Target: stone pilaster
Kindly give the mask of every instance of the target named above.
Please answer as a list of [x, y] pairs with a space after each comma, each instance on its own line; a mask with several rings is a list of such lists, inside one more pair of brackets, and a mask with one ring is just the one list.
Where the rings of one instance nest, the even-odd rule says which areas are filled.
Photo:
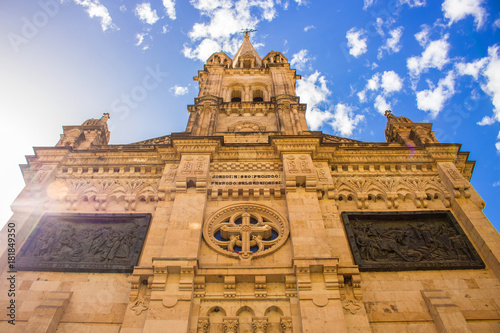
[[466, 333], [471, 332], [463, 315], [458, 306], [453, 303], [443, 290], [422, 290], [421, 293], [424, 299], [428, 309], [434, 321], [438, 333]]
[[36, 307], [26, 326], [19, 330], [25, 332], [44, 333], [52, 333], [57, 331], [57, 328], [72, 295], [72, 292], [49, 292], [46, 297], [39, 306]]
[[487, 218], [482, 211], [484, 206], [484, 202], [471, 185], [451, 162], [438, 162], [437, 164], [440, 177], [447, 189], [452, 195], [451, 202], [451, 206], [453, 213], [476, 247], [485, 263], [494, 271], [497, 277], [500, 277], [500, 235]]

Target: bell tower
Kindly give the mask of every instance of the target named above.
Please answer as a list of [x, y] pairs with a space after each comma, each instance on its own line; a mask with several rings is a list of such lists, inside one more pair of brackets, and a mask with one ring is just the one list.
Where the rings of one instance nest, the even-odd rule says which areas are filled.
[[306, 104], [300, 104], [295, 92], [295, 81], [300, 78], [294, 69], [290, 69], [290, 64], [284, 55], [279, 52], [272, 51], [262, 58], [257, 53], [250, 40], [249, 31], [245, 31], [243, 42], [233, 59], [223, 52], [219, 52], [212, 54], [194, 80], [199, 82], [199, 95], [195, 100], [195, 104], [188, 106], [189, 119], [186, 131], [193, 136], [224, 136], [224, 141], [228, 143], [260, 143], [267, 142], [270, 135], [296, 135], [309, 133], [305, 118]]

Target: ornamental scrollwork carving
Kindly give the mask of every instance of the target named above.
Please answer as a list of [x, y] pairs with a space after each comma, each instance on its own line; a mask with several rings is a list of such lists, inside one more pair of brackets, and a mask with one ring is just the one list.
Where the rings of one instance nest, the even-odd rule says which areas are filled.
[[121, 202], [124, 204], [127, 211], [134, 211], [138, 202], [142, 201], [147, 202], [158, 200], [158, 196], [157, 185], [141, 179], [115, 180], [91, 180], [79, 179], [75, 180], [70, 179], [62, 181], [61, 186], [68, 190], [65, 199], [68, 203], [68, 209], [72, 210], [76, 210], [79, 204], [83, 202], [93, 202], [96, 211], [105, 211], [111, 201]]
[[333, 187], [328, 194], [329, 198], [337, 200], [338, 202], [347, 201], [354, 201], [358, 209], [369, 209], [370, 203], [382, 200], [388, 209], [398, 208], [399, 204], [407, 200], [412, 200], [417, 208], [426, 208], [429, 201], [436, 200], [440, 200], [445, 207], [449, 207], [451, 196], [438, 176], [425, 177], [392, 177], [384, 176], [371, 178], [365, 177], [332, 177], [333, 183]]

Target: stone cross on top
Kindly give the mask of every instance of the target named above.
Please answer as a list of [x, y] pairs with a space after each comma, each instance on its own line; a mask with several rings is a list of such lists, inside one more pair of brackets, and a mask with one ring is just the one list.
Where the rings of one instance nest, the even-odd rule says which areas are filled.
[[256, 32], [257, 30], [246, 28], [248, 29], [243, 29], [242, 28], [241, 33], [245, 35], [243, 36], [249, 36], [249, 33]]
[[268, 225], [264, 225], [263, 223], [251, 224], [251, 215], [246, 212], [242, 214], [242, 224], [230, 223], [221, 227], [221, 236], [225, 239], [230, 239], [230, 243], [228, 247], [228, 251], [234, 251], [234, 246], [239, 246], [242, 250], [240, 253], [244, 256], [249, 256], [252, 254], [251, 247], [255, 245], [259, 247], [257, 252], [263, 250], [262, 239], [267, 239], [271, 237], [272, 233], [272, 228]]

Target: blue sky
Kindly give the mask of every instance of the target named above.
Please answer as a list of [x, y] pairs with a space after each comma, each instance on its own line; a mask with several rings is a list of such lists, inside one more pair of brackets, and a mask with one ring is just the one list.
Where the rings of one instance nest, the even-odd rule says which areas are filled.
[[387, 109], [418, 122], [433, 122], [438, 141], [462, 144], [462, 151], [471, 151], [469, 159], [478, 161], [471, 182], [487, 203], [485, 213], [496, 227], [500, 228], [500, 125], [500, 3], [496, 1], [466, 0], [398, 0], [330, 1], [298, 0], [196, 0], [186, 1], [164, 0], [127, 1], [95, 0], [42, 0], [36, 1], [2, 0], [0, 4], [0, 107], [2, 114], [2, 164], [0, 172], [0, 221], [5, 222], [11, 214], [9, 206], [24, 185], [18, 165], [25, 162], [24, 155], [33, 154], [32, 146], [55, 146], [64, 126], [80, 124], [88, 118], [99, 118], [103, 112], [110, 112], [111, 143], [129, 143], [183, 131], [187, 120], [187, 105], [193, 103], [198, 91], [193, 79], [211, 53], [223, 50], [232, 57], [242, 41], [241, 28], [255, 28], [252, 41], [261, 57], [273, 50], [282, 52], [302, 77], [297, 86], [301, 101], [308, 104], [307, 119], [311, 129], [368, 142], [384, 142], [385, 119], [381, 113]]

